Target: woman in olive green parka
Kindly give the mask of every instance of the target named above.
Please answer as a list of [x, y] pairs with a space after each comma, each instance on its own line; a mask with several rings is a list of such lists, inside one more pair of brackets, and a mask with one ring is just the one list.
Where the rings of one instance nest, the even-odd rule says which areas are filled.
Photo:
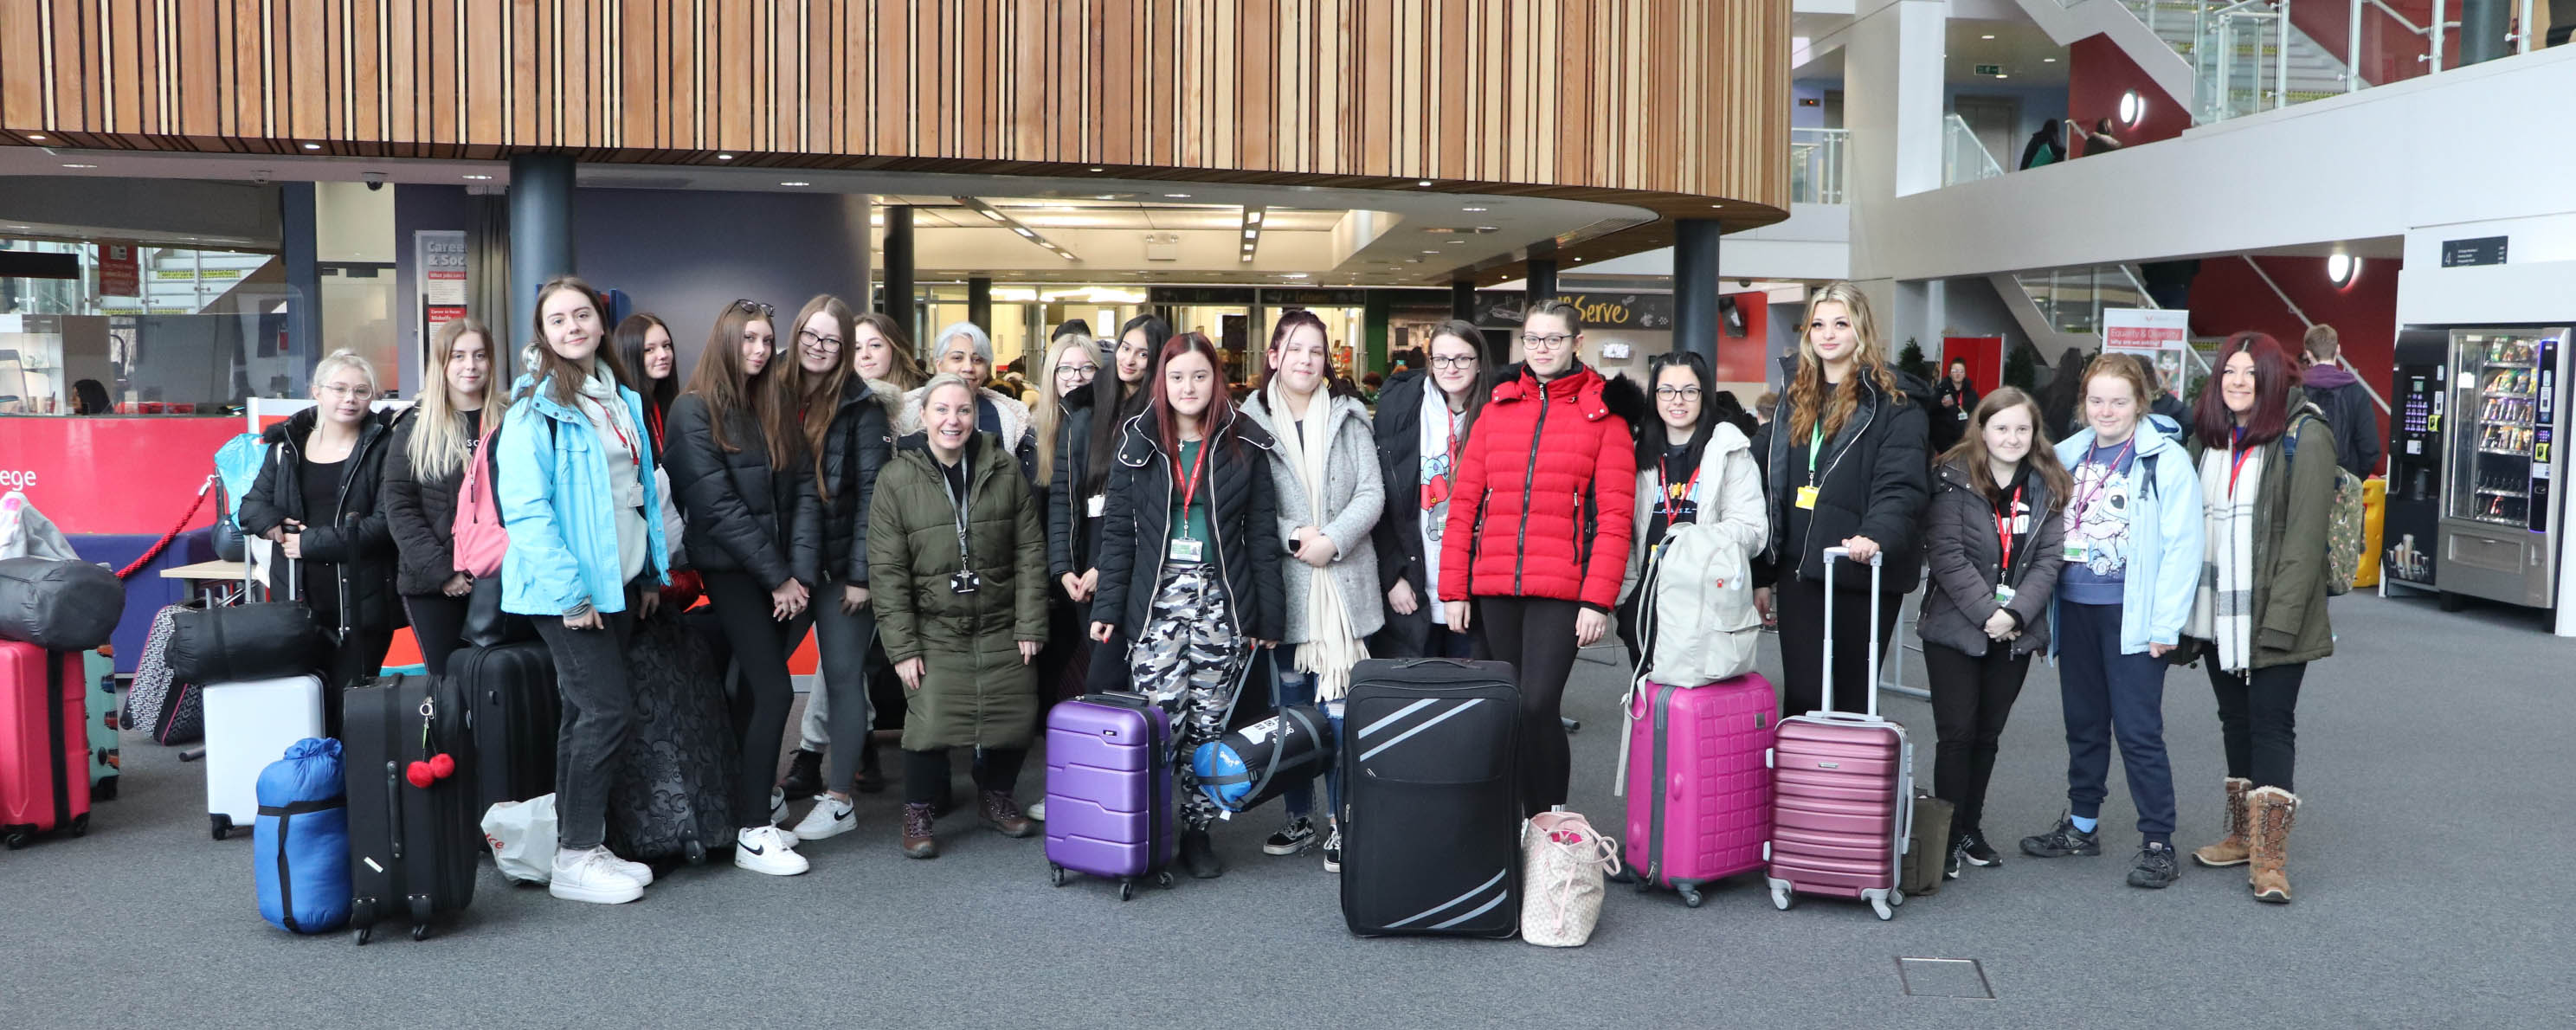
[[1035, 500], [1013, 457], [991, 435], [975, 431], [975, 393], [962, 377], [942, 374], [924, 389], [923, 432], [905, 438], [879, 475], [869, 514], [868, 543], [871, 595], [885, 652], [906, 687], [904, 849], [914, 858], [936, 857], [931, 814], [950, 777], [949, 748], [980, 750], [977, 773], [984, 817], [1007, 836], [1027, 837], [1034, 829], [1013, 800], [1013, 787], [1031, 741], [1039, 704], [1031, 660], [1046, 640], [1045, 540]]

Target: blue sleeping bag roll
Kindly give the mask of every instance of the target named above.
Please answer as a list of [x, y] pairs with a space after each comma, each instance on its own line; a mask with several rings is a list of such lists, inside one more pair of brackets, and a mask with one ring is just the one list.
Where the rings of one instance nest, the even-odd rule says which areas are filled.
[[1197, 747], [1189, 758], [1201, 792], [1226, 812], [1247, 811], [1287, 792], [1292, 786], [1309, 783], [1331, 765], [1335, 750], [1329, 719], [1316, 707], [1288, 707], [1266, 720], [1243, 727]]
[[315, 934], [339, 930], [350, 917], [353, 889], [349, 865], [349, 844], [341, 744], [338, 740], [306, 738], [290, 746], [281, 759], [264, 768], [256, 784], [258, 811], [254, 829], [255, 873], [260, 914], [273, 925], [296, 933]]

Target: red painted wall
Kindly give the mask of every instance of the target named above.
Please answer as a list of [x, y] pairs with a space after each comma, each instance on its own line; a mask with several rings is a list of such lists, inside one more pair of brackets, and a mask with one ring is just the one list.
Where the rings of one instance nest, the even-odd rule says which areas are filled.
[[[2367, 84], [2382, 85], [2429, 73], [2429, 65], [2420, 59], [2429, 49], [2428, 38], [2408, 31], [2400, 21], [2374, 5], [2364, 7], [2360, 70]], [[2332, 2], [2291, 4], [2291, 23], [2337, 59], [2348, 61], [2350, 6]], [[2388, 0], [2389, 4], [2417, 26], [2430, 24], [2432, 0]], [[2458, 34], [2455, 30], [2445, 34], [2445, 67], [2457, 66]], [[2445, 17], [2457, 19], [2460, 4], [2445, 2]], [[2545, 15], [2547, 4], [2537, 5]]]
[[[1766, 378], [1764, 361], [1767, 345], [1769, 299], [1767, 293], [1755, 291], [1725, 295], [1733, 300], [1745, 323], [1745, 335], [1739, 337], [1720, 334], [1714, 376], [1718, 382], [1760, 382]], [[1749, 406], [1751, 398], [1747, 396], [1744, 400]]]
[[[2187, 102], [2171, 97], [2106, 35], [2095, 35], [2075, 42], [2068, 49], [2069, 74], [2068, 97], [2069, 117], [2088, 127], [2101, 117], [2115, 118], [2115, 134], [2126, 146], [2176, 137], [2193, 123]], [[2117, 125], [2119, 98], [2133, 89], [2146, 101], [2144, 114], [2137, 125]], [[2084, 153], [2079, 143], [2076, 154]]]
[[[2385, 399], [2391, 395], [2397, 280], [2401, 262], [2395, 259], [2366, 259], [2352, 283], [2338, 290], [2326, 278], [2324, 257], [2259, 257], [2252, 259], [2311, 320], [2336, 328], [2344, 355], [2363, 379]], [[2221, 336], [2244, 330], [2264, 331], [2295, 350], [2306, 327], [2242, 257], [2205, 259], [2189, 294], [2192, 333], [2197, 336]], [[2386, 428], [2384, 413], [2381, 417], [2383, 440]]]

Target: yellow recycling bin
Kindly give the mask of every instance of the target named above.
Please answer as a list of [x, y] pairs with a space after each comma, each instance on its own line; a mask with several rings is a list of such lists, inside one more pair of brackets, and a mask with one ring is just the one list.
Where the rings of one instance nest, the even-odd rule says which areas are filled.
[[2357, 589], [2376, 587], [2380, 583], [2381, 567], [2381, 554], [2384, 530], [2386, 479], [2375, 477], [2364, 481], [2363, 544], [2353, 587]]

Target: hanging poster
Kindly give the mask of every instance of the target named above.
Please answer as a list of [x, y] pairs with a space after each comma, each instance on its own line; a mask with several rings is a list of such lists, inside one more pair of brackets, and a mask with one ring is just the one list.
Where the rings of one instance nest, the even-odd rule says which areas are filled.
[[2167, 309], [2129, 309], [2109, 308], [2102, 311], [2105, 352], [2134, 354], [2146, 360], [2155, 368], [2160, 383], [2168, 393], [2178, 398], [2188, 396], [2189, 338], [2188, 311]]

